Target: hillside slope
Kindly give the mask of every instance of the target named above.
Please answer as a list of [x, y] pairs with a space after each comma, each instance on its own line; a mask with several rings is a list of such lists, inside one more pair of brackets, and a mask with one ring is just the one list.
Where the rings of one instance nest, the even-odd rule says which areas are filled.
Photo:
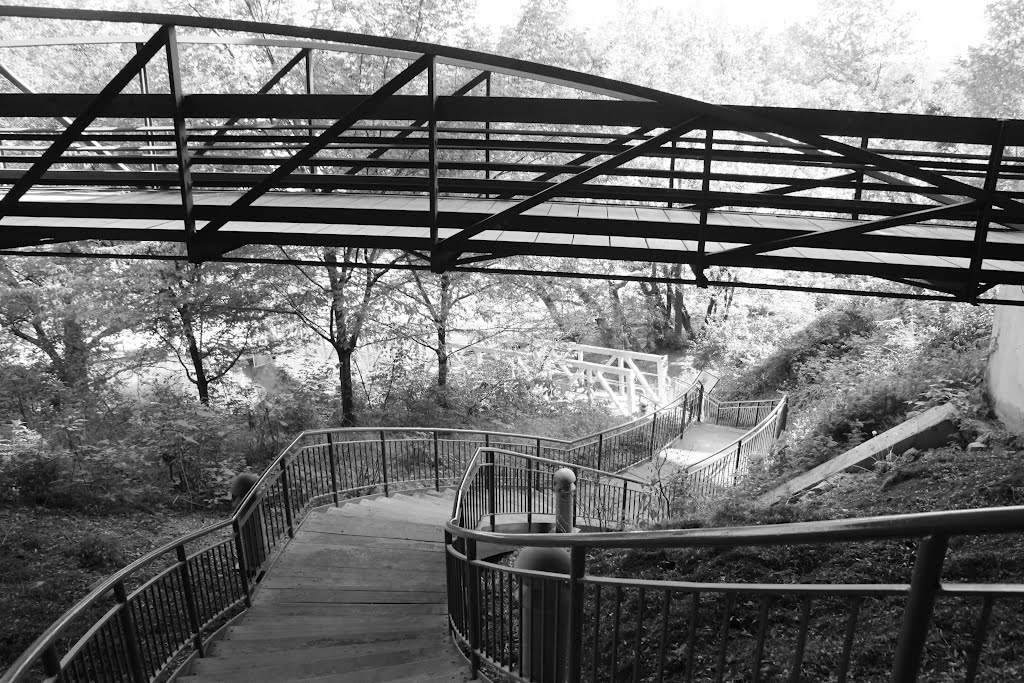
[[[897, 460], [888, 471], [839, 475], [831, 491], [808, 496], [795, 503], [758, 508], [745, 490], [698, 513], [665, 521], [661, 528], [682, 528], [766, 524], [1024, 504], [1024, 452], [1016, 440], [990, 423], [989, 448], [969, 451], [954, 445]], [[588, 568], [596, 572], [597, 565], [617, 576], [708, 582], [853, 584], [908, 582], [916, 544], [911, 541], [748, 548], [614, 551], [600, 554]], [[1024, 538], [1016, 535], [951, 539], [942, 578], [943, 582], [1024, 583]], [[973, 639], [981, 601], [947, 598], [939, 600], [929, 634], [921, 681], [963, 680], [963, 661]], [[903, 606], [903, 598], [865, 599], [853, 648], [852, 681], [887, 681]], [[983, 651], [979, 681], [1018, 681], [1024, 679], [1024, 651], [1018, 646], [1024, 637], [1024, 617], [1016, 601], [998, 600], [995, 605]], [[824, 680], [834, 676], [837, 654], [841, 649], [847, 606], [839, 600], [816, 598], [810, 616], [808, 649], [800, 680]], [[759, 603], [755, 597], [736, 603], [729, 619], [728, 680], [746, 675], [757, 627]], [[782, 597], [771, 605], [766, 661], [773, 662], [775, 676], [784, 676], [798, 626], [799, 601]], [[704, 601], [696, 632], [713, 656], [722, 620], [722, 601], [711, 594]]]

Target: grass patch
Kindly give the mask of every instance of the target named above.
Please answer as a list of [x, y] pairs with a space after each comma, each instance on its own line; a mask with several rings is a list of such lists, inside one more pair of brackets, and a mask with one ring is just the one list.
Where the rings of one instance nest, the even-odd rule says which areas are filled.
[[186, 513], [178, 511], [157, 511], [150, 513], [133, 510], [91, 515], [39, 508], [0, 507], [0, 587], [0, 614], [5, 615], [0, 625], [0, 671], [5, 669], [57, 618], [92, 589], [95, 584], [116, 569], [179, 536], [209, 525], [223, 518], [219, 513]]

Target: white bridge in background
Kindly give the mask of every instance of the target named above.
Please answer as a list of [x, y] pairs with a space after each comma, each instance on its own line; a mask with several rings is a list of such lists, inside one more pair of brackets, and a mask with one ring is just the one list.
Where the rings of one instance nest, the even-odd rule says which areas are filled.
[[[676, 395], [675, 386], [679, 381], [668, 378], [668, 356], [571, 343], [564, 345], [565, 355], [547, 360], [543, 371], [551, 381], [585, 394], [590, 401], [596, 398], [607, 398], [623, 416], [632, 416], [648, 405], [655, 408], [668, 402]], [[536, 355], [524, 351], [494, 347], [469, 342], [461, 343], [453, 342], [448, 345], [453, 356], [475, 358], [477, 364], [496, 359], [512, 360], [526, 369], [535, 362]]]

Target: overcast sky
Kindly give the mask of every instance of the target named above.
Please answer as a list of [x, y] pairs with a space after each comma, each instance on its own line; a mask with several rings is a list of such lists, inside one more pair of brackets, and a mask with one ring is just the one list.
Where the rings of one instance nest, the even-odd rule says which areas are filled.
[[[984, 9], [987, 3], [983, 0], [888, 0], [895, 10], [915, 13], [918, 19], [913, 26], [915, 35], [924, 47], [926, 58], [935, 72], [941, 71], [952, 59], [965, 52], [968, 46], [980, 42], [985, 33]], [[651, 3], [686, 11], [721, 15], [724, 20], [764, 26], [773, 29], [780, 29], [788, 24], [797, 22], [814, 11], [819, 0], [644, 0]], [[495, 27], [516, 21], [524, 0], [478, 0], [479, 15], [481, 20]], [[583, 27], [599, 24], [615, 7], [617, 0], [568, 0], [573, 11], [572, 21]]]

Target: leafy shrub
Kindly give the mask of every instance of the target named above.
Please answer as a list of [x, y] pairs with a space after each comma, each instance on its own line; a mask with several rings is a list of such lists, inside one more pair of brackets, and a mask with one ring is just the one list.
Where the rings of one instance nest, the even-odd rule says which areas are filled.
[[777, 390], [788, 391], [790, 404], [789, 427], [777, 447], [775, 457], [769, 460], [769, 474], [786, 477], [817, 465], [902, 422], [912, 415], [945, 402], [953, 402], [964, 415], [984, 409], [982, 382], [991, 328], [991, 312], [962, 305], [889, 301], [849, 304], [825, 314], [782, 343], [780, 349], [760, 364], [723, 383], [723, 393], [735, 398], [763, 397]]
[[90, 532], [80, 538], [72, 548], [72, 554], [82, 569], [98, 569], [124, 567], [126, 563], [124, 546], [114, 535], [104, 532]]

